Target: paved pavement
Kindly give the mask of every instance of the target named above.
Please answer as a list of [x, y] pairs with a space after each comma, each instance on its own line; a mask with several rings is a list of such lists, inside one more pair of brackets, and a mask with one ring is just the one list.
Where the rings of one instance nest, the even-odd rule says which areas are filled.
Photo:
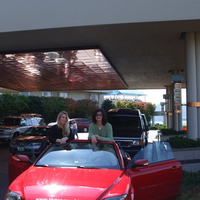
[[8, 184], [8, 167], [7, 169], [8, 164], [8, 160], [11, 155], [9, 151], [9, 148], [8, 143], [2, 142], [0, 144], [0, 153], [1, 151], [0, 158], [0, 164], [1, 162], [0, 167], [0, 200], [3, 200], [4, 198], [4, 196], [7, 190]]

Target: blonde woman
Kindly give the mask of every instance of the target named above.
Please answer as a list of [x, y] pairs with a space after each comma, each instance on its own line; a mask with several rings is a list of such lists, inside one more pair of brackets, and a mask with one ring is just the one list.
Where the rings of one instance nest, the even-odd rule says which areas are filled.
[[61, 111], [58, 115], [56, 120], [57, 124], [51, 127], [49, 137], [49, 141], [53, 143], [57, 142], [58, 143], [62, 144], [66, 143], [67, 140], [73, 140], [74, 138], [74, 134], [73, 134], [69, 124], [69, 120], [68, 113], [65, 111]]

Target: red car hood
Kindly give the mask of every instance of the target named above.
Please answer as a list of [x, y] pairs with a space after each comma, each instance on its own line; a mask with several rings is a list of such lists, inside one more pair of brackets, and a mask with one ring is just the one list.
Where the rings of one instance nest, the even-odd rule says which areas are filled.
[[117, 187], [118, 192], [127, 192], [127, 188], [130, 182], [129, 178], [123, 174], [122, 170], [99, 169], [67, 168], [31, 167], [27, 171], [22, 174], [11, 184], [9, 188], [10, 190], [22, 193], [25, 199], [34, 200], [44, 199], [47, 200], [70, 200], [74, 199], [79, 200], [94, 200], [98, 199], [99, 195], [103, 192], [108, 188], [111, 189], [112, 185], [119, 184], [119, 181], [123, 183], [123, 184]]

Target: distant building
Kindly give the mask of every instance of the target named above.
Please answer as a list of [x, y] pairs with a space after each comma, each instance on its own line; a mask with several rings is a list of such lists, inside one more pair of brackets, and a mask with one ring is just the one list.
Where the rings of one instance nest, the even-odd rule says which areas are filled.
[[114, 91], [111, 93], [105, 94], [104, 96], [104, 100], [105, 100], [109, 99], [107, 100], [117, 101], [117, 100], [121, 101], [125, 101], [140, 102], [146, 102], [146, 97], [147, 95], [142, 92], [140, 92], [136, 90], [125, 90], [123, 91]]

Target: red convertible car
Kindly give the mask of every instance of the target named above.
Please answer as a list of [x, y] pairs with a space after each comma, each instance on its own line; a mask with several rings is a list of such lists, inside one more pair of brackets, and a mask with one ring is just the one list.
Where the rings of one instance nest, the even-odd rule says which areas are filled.
[[76, 200], [152, 200], [166, 200], [175, 199], [179, 191], [182, 179], [182, 165], [174, 157], [169, 143], [165, 142], [156, 142], [149, 144], [138, 152], [132, 159], [115, 143], [109, 142], [100, 142], [93, 146], [88, 140], [73, 140], [61, 145], [59, 144], [53, 144], [47, 147], [45, 151], [38, 157], [31, 166], [29, 156], [23, 155], [15, 155], [10, 158], [9, 163], [9, 177], [11, 182], [5, 195], [5, 200]]

